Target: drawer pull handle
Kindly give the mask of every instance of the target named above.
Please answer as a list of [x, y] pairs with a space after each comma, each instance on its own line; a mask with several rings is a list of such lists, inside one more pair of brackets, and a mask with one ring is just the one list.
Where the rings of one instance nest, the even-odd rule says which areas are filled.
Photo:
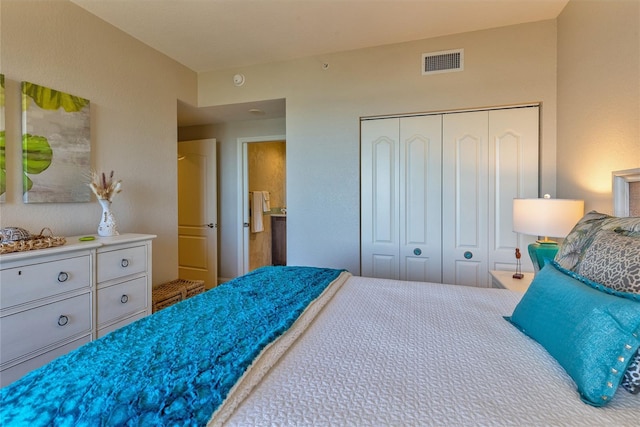
[[125, 295], [122, 295], [120, 299], [121, 303], [125, 304], [126, 303], [128, 302], [128, 295], [124, 294]]
[[57, 323], [58, 323], [59, 326], [64, 326], [68, 324], [69, 320], [69, 318], [68, 317], [64, 315], [60, 315], [60, 316]]
[[68, 280], [69, 276], [68, 273], [64, 272], [60, 272], [57, 278], [58, 282], [62, 283]]
[[129, 260], [127, 259], [122, 259], [121, 261], [121, 265], [124, 269], [125, 268], [129, 266]]

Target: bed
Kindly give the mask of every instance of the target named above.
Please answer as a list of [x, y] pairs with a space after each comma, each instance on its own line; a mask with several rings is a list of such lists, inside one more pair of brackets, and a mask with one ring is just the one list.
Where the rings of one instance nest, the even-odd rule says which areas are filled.
[[[566, 267], [572, 251], [568, 248], [540, 272], [525, 295], [513, 291], [360, 277], [341, 270], [310, 267], [264, 267], [125, 327], [60, 358], [0, 390], [0, 423], [11, 425], [322, 425], [591, 425], [636, 426], [640, 415], [640, 396], [619, 387], [640, 346], [640, 293], [603, 286]], [[573, 338], [557, 333], [574, 313], [594, 302], [607, 310], [591, 310], [599, 315], [588, 341], [574, 352]], [[593, 394], [588, 384], [599, 374], [593, 364], [616, 368], [615, 383]], [[599, 340], [617, 354], [611, 361], [601, 362], [601, 354], [581, 354], [581, 348]], [[636, 242], [635, 230], [607, 230]], [[557, 353], [556, 347], [566, 344], [570, 356]], [[551, 330], [556, 336], [539, 336], [538, 325], [544, 335]], [[617, 331], [606, 330], [611, 318]], [[572, 364], [576, 359], [586, 364], [577, 368]], [[535, 315], [544, 318], [527, 324]]]

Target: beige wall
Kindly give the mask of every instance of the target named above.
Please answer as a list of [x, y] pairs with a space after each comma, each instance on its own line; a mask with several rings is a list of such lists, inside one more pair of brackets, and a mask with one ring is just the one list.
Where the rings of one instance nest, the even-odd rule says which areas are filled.
[[612, 189], [612, 171], [629, 169], [640, 167], [640, 2], [636, 0], [587, 1], [581, 0], [572, 0], [558, 17], [558, 113], [557, 188], [559, 197], [584, 199], [586, 212], [593, 209], [609, 214], [613, 212]]
[[[345, 268], [359, 275], [360, 233], [359, 190], [359, 118], [363, 116], [443, 110], [535, 102], [542, 102], [542, 191], [555, 194], [556, 90], [556, 24], [554, 20], [327, 55], [320, 57], [199, 74], [199, 106], [220, 105], [268, 99], [286, 98], [287, 175], [287, 243], [289, 264]], [[465, 48], [465, 72], [423, 76], [420, 72], [421, 53], [456, 48]], [[220, 164], [234, 164], [236, 153], [223, 147], [236, 141], [222, 141]], [[241, 88], [233, 86], [232, 75], [238, 72], [245, 74], [246, 82]], [[237, 188], [237, 178], [229, 175], [220, 184], [225, 187]], [[241, 228], [238, 215], [227, 215], [231, 227]], [[237, 242], [230, 241], [220, 251], [237, 249]], [[322, 66], [323, 62], [330, 64], [326, 71]], [[221, 210], [232, 208], [222, 205]]]
[[197, 79], [195, 73], [93, 16], [70, 2], [1, 0], [1, 72], [6, 76], [7, 200], [1, 207], [1, 226], [20, 226], [34, 232], [48, 226], [58, 235], [95, 234], [101, 210], [98, 202], [59, 204], [22, 204], [21, 161], [20, 81], [29, 81], [86, 98], [91, 101], [91, 129], [92, 167], [100, 171], [115, 171], [117, 177], [123, 181], [123, 191], [114, 198], [113, 210], [121, 232], [139, 232], [159, 235], [153, 245], [153, 278], [155, 283], [177, 278], [177, 206], [176, 183], [177, 98], [195, 104]]

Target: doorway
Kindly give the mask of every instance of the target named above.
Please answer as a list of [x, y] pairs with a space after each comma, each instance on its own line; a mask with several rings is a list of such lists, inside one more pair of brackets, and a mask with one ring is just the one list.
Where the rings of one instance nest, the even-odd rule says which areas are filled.
[[[239, 211], [241, 215], [242, 232], [239, 243], [239, 269], [242, 275], [262, 266], [274, 264], [273, 249], [282, 248], [282, 238], [286, 239], [286, 139], [284, 135], [275, 135], [249, 138], [239, 138], [238, 142], [241, 176], [239, 194]], [[268, 198], [263, 205], [262, 213], [251, 205], [257, 192], [259, 197]], [[280, 231], [275, 233], [271, 221], [278, 221], [275, 229]], [[256, 222], [262, 222], [261, 226], [256, 227]], [[279, 236], [281, 241], [277, 242]]]

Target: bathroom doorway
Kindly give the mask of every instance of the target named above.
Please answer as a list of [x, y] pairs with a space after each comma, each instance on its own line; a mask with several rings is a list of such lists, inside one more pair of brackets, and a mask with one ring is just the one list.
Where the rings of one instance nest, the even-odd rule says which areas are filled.
[[241, 193], [242, 205], [242, 221], [243, 227], [241, 247], [242, 270], [243, 274], [266, 265], [282, 265], [286, 263], [286, 140], [284, 135], [258, 137], [238, 139], [242, 154], [242, 189]]

